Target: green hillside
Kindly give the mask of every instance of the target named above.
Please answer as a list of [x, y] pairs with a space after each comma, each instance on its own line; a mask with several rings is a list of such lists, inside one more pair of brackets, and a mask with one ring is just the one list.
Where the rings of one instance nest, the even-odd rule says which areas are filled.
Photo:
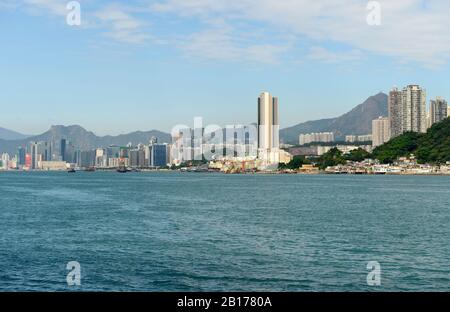
[[373, 152], [372, 157], [377, 159], [384, 163], [391, 163], [399, 157], [408, 156], [411, 154], [415, 155], [420, 163], [445, 163], [446, 161], [450, 161], [450, 118], [434, 125], [424, 134], [409, 132], [401, 135], [391, 140], [385, 144], [376, 148]]

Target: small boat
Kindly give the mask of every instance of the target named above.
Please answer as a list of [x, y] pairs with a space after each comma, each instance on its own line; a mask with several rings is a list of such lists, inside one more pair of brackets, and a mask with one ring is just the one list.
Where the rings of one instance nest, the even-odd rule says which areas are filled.
[[66, 171], [69, 173], [76, 173], [76, 170], [73, 168], [71, 168]]
[[125, 163], [124, 159], [121, 159], [119, 163], [119, 167], [117, 168], [117, 172], [122, 173], [127, 173], [129, 171], [126, 166]]
[[128, 172], [127, 168], [123, 167], [119, 167], [117, 170], [117, 172], [122, 173], [127, 173]]

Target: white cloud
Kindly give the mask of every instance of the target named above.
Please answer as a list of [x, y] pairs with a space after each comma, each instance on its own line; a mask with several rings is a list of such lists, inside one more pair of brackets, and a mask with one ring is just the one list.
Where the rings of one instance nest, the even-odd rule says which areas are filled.
[[34, 8], [43, 9], [47, 10], [52, 14], [63, 16], [67, 15], [67, 10], [66, 6], [68, 2], [69, 1], [59, 0], [25, 0], [25, 5], [29, 6], [30, 8]]
[[[450, 58], [450, 33], [448, 29], [448, 18], [450, 14], [450, 2], [446, 0], [435, 0], [431, 1], [417, 0], [379, 0], [382, 10], [382, 26], [370, 26], [365, 22], [368, 12], [366, 8], [368, 1], [364, 0], [248, 0], [168, 0], [151, 6], [155, 12], [171, 13], [201, 19], [219, 17], [229, 22], [242, 21], [263, 23], [269, 27], [297, 36], [299, 41], [304, 37], [321, 42], [333, 41], [349, 46], [352, 51], [366, 51], [395, 58], [403, 62], [413, 61], [428, 65], [434, 66], [448, 62]], [[335, 57], [336, 60], [345, 58]]]
[[17, 7], [17, 2], [13, 0], [0, 0], [0, 10], [5, 9], [13, 9]]
[[263, 43], [255, 43], [253, 39], [240, 37], [235, 35], [235, 31], [230, 27], [225, 24], [220, 27], [216, 27], [193, 34], [180, 44], [181, 49], [185, 51], [190, 56], [201, 57], [209, 59], [237, 61], [242, 60], [254, 62], [271, 63], [277, 63], [280, 55], [287, 50], [287, 47], [273, 44]]
[[[145, 29], [146, 23], [134, 17], [129, 11], [133, 11], [133, 7], [128, 7], [116, 4], [112, 4], [102, 8], [97, 11], [93, 12], [84, 9], [84, 2], [80, 1], [81, 3], [82, 21], [81, 26], [84, 28], [95, 28], [106, 29], [104, 35], [116, 41], [129, 44], [142, 44], [150, 38]], [[29, 12], [43, 11], [53, 15], [62, 16], [66, 16], [68, 12], [67, 6], [68, 0], [23, 0], [24, 8]]]
[[[139, 44], [149, 41], [170, 43], [182, 49], [187, 55], [212, 59], [241, 60], [250, 60], [273, 63], [290, 54], [302, 54], [294, 47], [309, 44], [305, 58], [329, 63], [352, 62], [360, 59], [367, 53], [391, 57], [401, 62], [417, 62], [427, 66], [437, 67], [450, 61], [450, 33], [448, 29], [448, 19], [450, 15], [450, 0], [379, 0], [382, 11], [381, 26], [369, 26], [366, 21], [368, 0], [183, 0], [139, 0], [141, 1], [109, 5], [100, 9], [96, 12], [83, 12], [83, 24], [91, 23], [94, 27], [105, 28], [105, 35], [119, 42]], [[200, 22], [201, 29], [189, 33], [189, 27], [182, 29], [183, 35], [169, 29], [162, 30], [159, 38], [153, 33], [148, 32], [148, 21], [155, 17], [167, 18], [176, 17], [176, 27], [182, 27], [183, 22]], [[59, 16], [66, 14], [66, 0], [24, 0], [15, 2]], [[337, 52], [329, 48], [329, 42], [346, 48], [348, 52]], [[14, 3], [10, 0], [0, 0], [0, 8], [10, 6]], [[101, 6], [103, 2], [96, 2]]]
[[337, 52], [331, 51], [319, 46], [314, 46], [309, 49], [308, 56], [307, 54], [308, 59], [325, 63], [338, 63], [350, 61], [358, 61], [364, 59], [365, 57], [363, 52], [359, 50], [354, 49], [349, 51]]
[[136, 44], [141, 44], [148, 40], [150, 37], [145, 31], [145, 23], [139, 20], [128, 13], [126, 8], [121, 7], [117, 5], [111, 5], [97, 12], [95, 15], [98, 19], [110, 29], [106, 34], [108, 36], [120, 42]]

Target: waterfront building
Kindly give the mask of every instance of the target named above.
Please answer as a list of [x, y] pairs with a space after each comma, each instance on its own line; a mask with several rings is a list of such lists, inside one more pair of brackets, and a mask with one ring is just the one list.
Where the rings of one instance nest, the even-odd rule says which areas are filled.
[[64, 161], [40, 161], [39, 164], [39, 169], [47, 171], [60, 171], [67, 170], [67, 163]]
[[279, 155], [279, 163], [282, 164], [287, 164], [293, 160], [293, 155], [288, 152], [284, 150], [280, 150]]
[[430, 126], [434, 124], [442, 121], [446, 118], [448, 117], [448, 106], [447, 101], [437, 96], [436, 100], [431, 100], [430, 105]]
[[95, 166], [96, 154], [96, 150], [92, 150], [88, 151], [78, 151], [77, 154], [77, 166], [83, 168], [88, 168], [93, 167]]
[[128, 166], [128, 159], [121, 159], [117, 157], [113, 157], [108, 159], [108, 164], [109, 168], [118, 168], [122, 164], [126, 166]]
[[115, 159], [118, 159], [120, 155], [120, 147], [113, 145], [112, 145], [106, 148], [106, 154], [108, 161], [107, 166], [115, 168], [119, 166], [115, 164]]
[[33, 142], [30, 144], [31, 158], [31, 169], [37, 169], [38, 167], [38, 162], [40, 159], [39, 147], [39, 143], [37, 142]]
[[273, 97], [267, 92], [262, 92], [258, 99], [258, 120], [257, 124], [258, 128], [258, 158], [263, 160], [267, 165], [272, 164], [278, 165], [279, 159], [279, 129], [278, 106], [278, 97]]
[[26, 168], [28, 170], [32, 168], [32, 155], [28, 153], [25, 156], [25, 164], [24, 168]]
[[8, 169], [17, 169], [19, 168], [18, 163], [18, 158], [16, 154], [14, 157], [10, 158], [9, 162], [8, 163]]
[[335, 141], [334, 134], [333, 132], [323, 132], [319, 133], [299, 134], [299, 145], [303, 145], [311, 143], [326, 143], [333, 142]]
[[107, 153], [106, 149], [101, 148], [97, 148], [95, 154], [95, 166], [98, 167], [102, 168], [103, 167], [107, 167]]
[[8, 153], [4, 153], [1, 155], [0, 162], [1, 160], [0, 169], [4, 170], [8, 170], [9, 166], [10, 157]]
[[154, 144], [152, 145], [151, 154], [151, 166], [154, 167], [163, 167], [167, 166], [168, 162], [168, 145], [166, 144]]
[[383, 144], [389, 141], [391, 136], [390, 131], [390, 118], [380, 117], [377, 119], [372, 121], [372, 145], [374, 148]]
[[129, 158], [130, 166], [134, 168], [141, 168], [146, 167], [146, 164], [145, 159], [146, 161], [145, 155], [145, 151], [143, 147], [140, 148], [131, 150], [130, 150], [129, 154], [130, 156]]
[[23, 147], [19, 147], [18, 150], [17, 154], [18, 158], [18, 165], [23, 165], [21, 166], [25, 165], [26, 157], [26, 151]]
[[135, 168], [138, 167], [138, 162], [139, 154], [138, 156], [139, 150], [131, 150], [129, 153], [130, 166]]
[[67, 160], [66, 157], [66, 149], [67, 143], [66, 139], [61, 139], [60, 144], [60, 154], [62, 161], [66, 161]]

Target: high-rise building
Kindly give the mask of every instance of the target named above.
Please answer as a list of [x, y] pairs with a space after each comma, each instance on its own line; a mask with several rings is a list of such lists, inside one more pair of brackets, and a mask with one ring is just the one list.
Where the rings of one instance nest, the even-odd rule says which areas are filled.
[[399, 88], [393, 88], [389, 94], [388, 107], [389, 119], [390, 125], [391, 137], [396, 137], [403, 133], [403, 127], [402, 129], [403, 121], [403, 111], [402, 96], [402, 92], [397, 89]]
[[385, 117], [380, 117], [377, 119], [372, 121], [372, 145], [374, 148], [383, 144], [389, 141], [391, 136], [390, 131], [390, 119]]
[[279, 130], [278, 107], [278, 97], [273, 97], [267, 92], [263, 92], [258, 99], [258, 157], [266, 162], [278, 164], [279, 158]]
[[145, 160], [146, 160], [145, 156], [145, 152], [143, 147], [141, 147], [139, 148], [130, 150], [129, 155], [129, 165], [134, 168], [140, 168], [147, 167]]
[[426, 91], [417, 85], [409, 85], [401, 91], [394, 87], [390, 92], [388, 105], [390, 130], [392, 138], [409, 131], [422, 133], [426, 132], [429, 123], [427, 118], [426, 103]]
[[444, 119], [448, 117], [448, 106], [447, 102], [443, 99], [439, 97], [435, 99], [437, 100], [431, 100], [430, 105], [430, 125], [443, 121]]
[[18, 158], [18, 165], [25, 165], [26, 152], [24, 148], [23, 147], [19, 147], [18, 150], [17, 154]]
[[25, 156], [25, 168], [30, 169], [32, 168], [32, 158], [31, 154], [27, 153]]
[[90, 150], [88, 151], [77, 151], [77, 166], [83, 168], [88, 168], [93, 167], [95, 166], [96, 158], [96, 150]]
[[166, 144], [154, 144], [152, 145], [151, 154], [151, 166], [154, 167], [163, 167], [167, 166], [168, 162], [167, 160], [168, 156], [168, 145]]
[[10, 158], [8, 153], [3, 153], [1, 156], [0, 161], [1, 163], [0, 168], [4, 170], [7, 170], [9, 168], [9, 164]]
[[39, 143], [37, 142], [32, 142], [30, 145], [30, 149], [32, 162], [31, 165], [31, 169], [37, 169], [38, 167], [39, 155]]
[[60, 154], [62, 161], [66, 161], [66, 146], [67, 144], [66, 139], [61, 139], [60, 144]]
[[409, 85], [403, 89], [402, 94], [402, 103], [403, 107], [402, 118], [402, 132], [406, 132], [410, 131], [415, 132], [425, 133], [427, 129], [426, 114], [426, 91], [417, 85]]

